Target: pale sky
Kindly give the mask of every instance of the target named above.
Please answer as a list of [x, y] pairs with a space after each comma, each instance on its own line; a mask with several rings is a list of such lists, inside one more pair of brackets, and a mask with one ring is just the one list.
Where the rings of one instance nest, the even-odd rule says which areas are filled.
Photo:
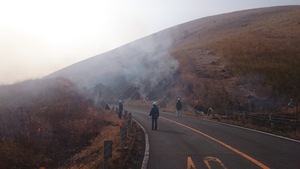
[[0, 0], [0, 84], [9, 84], [35, 78], [40, 78], [64, 67], [96, 55], [106, 52], [143, 37], [170, 27], [193, 20], [208, 16], [248, 9], [273, 6], [290, 5], [300, 5], [300, 0], [243, 0], [239, 1], [233, 0]]

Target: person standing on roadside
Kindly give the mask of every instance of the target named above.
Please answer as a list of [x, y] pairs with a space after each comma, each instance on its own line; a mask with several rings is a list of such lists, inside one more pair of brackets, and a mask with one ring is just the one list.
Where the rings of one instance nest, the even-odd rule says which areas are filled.
[[149, 117], [152, 116], [152, 130], [157, 130], [157, 120], [159, 116], [159, 108], [157, 107], [157, 103], [155, 102], [153, 102], [153, 106], [150, 112]]
[[181, 116], [182, 104], [180, 100], [180, 98], [177, 99], [176, 108], [176, 116], [182, 117]]
[[119, 119], [121, 119], [123, 110], [123, 107], [122, 100], [119, 100], [119, 110], [118, 115]]

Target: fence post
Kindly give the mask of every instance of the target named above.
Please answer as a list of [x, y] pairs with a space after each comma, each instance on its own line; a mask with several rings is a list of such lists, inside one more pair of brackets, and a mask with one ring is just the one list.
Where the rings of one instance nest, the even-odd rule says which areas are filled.
[[123, 149], [124, 147], [124, 143], [127, 133], [126, 127], [122, 126], [120, 128], [120, 142], [121, 140], [120, 145], [120, 149]]
[[105, 140], [104, 143], [104, 158], [103, 169], [108, 169], [108, 159], [112, 157], [112, 141], [110, 140]]
[[271, 129], [275, 128], [274, 127], [274, 124], [272, 118], [272, 114], [269, 114], [269, 120], [271, 125]]
[[124, 112], [124, 117], [126, 120], [128, 112], [126, 109]]
[[132, 125], [132, 114], [130, 113], [128, 114], [128, 118], [127, 123], [129, 124], [127, 124], [130, 128]]
[[246, 111], [243, 113], [244, 123], [246, 123], [247, 112]]
[[300, 116], [298, 110], [298, 103], [296, 106], [296, 112], [297, 120], [300, 120]]

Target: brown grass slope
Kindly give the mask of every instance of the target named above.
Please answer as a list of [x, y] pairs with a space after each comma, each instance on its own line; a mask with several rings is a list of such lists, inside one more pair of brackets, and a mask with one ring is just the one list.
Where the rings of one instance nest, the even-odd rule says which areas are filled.
[[300, 6], [286, 6], [284, 7], [276, 7], [248, 10], [204, 18], [177, 26], [171, 29], [176, 40], [172, 50], [172, 54], [180, 63], [180, 74], [181, 88], [185, 89], [184, 93], [195, 98], [203, 100], [207, 107], [210, 106], [224, 110], [228, 102], [248, 103], [250, 100], [268, 98], [270, 106], [287, 102], [289, 97], [299, 99], [300, 87]]
[[[102, 101], [92, 101], [93, 93], [86, 90], [81, 90], [70, 80], [63, 78], [58, 78], [52, 79], [43, 79], [29, 80], [10, 85], [0, 85], [0, 169], [29, 168], [69, 168], [89, 168], [87, 169], [99, 168], [103, 166], [104, 152], [103, 144], [106, 139], [113, 141], [113, 156], [110, 160], [110, 168], [128, 168], [140, 165], [131, 159], [141, 159], [142, 154], [140, 149], [132, 149], [133, 145], [139, 145], [140, 141], [134, 140], [137, 134], [140, 134], [137, 124], [133, 123], [123, 144], [124, 147], [131, 147], [126, 151], [116, 151], [121, 144], [120, 135], [120, 124], [128, 124], [128, 119], [119, 119], [116, 111], [107, 109]], [[129, 151], [136, 150], [134, 155], [129, 155]]]
[[104, 113], [104, 108], [96, 108], [89, 99], [88, 94], [77, 89], [76, 85], [67, 79], [30, 80], [18, 83], [12, 85], [0, 86], [0, 168], [38, 168], [43, 166], [47, 168], [56, 168], [61, 165], [69, 158], [91, 144], [90, 141], [101, 133], [103, 128], [109, 126], [111, 122]]
[[[145, 37], [108, 52], [75, 64], [49, 75], [48, 77], [63, 76], [70, 79], [79, 85], [91, 87], [99, 83], [109, 86], [114, 93], [109, 93], [112, 98], [118, 99], [139, 98], [139, 96], [147, 96], [154, 100], [159, 100], [163, 105], [174, 104], [176, 97], [182, 97], [185, 104], [192, 105], [195, 99], [200, 99], [204, 107], [213, 107], [222, 113], [230, 101], [237, 107], [246, 107], [251, 102], [261, 110], [266, 109], [270, 110], [285, 105], [290, 97], [299, 100], [300, 86], [299, 74], [300, 56], [300, 6], [282, 6], [241, 11], [203, 18], [176, 26]], [[161, 63], [173, 63], [165, 66]], [[175, 62], [169, 58], [176, 58]], [[168, 66], [167, 70], [160, 70]]]

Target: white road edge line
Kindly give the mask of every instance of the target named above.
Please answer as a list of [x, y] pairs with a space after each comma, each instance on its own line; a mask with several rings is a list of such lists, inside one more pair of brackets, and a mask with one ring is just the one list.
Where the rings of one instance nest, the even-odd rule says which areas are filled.
[[149, 138], [147, 133], [144, 127], [134, 119], [133, 120], [141, 127], [145, 134], [145, 149], [144, 156], [141, 169], [147, 169], [149, 156]]
[[247, 130], [254, 132], [260, 133], [263, 134], [268, 135], [279, 138], [295, 142], [300, 143], [300, 141], [298, 140], [286, 137], [277, 135], [276, 134], [272, 134], [267, 132], [257, 130], [244, 127], [230, 124], [219, 122], [211, 120], [206, 119], [202, 119], [200, 120], [208, 121], [216, 123], [225, 125], [233, 127], [242, 129]]
[[234, 125], [226, 123], [216, 121], [207, 119], [203, 119], [196, 117], [184, 116], [182, 117], [197, 119], [205, 121], [207, 121], [211, 122], [225, 125], [233, 127], [242, 129], [247, 130], [254, 132], [255, 132], [271, 136], [287, 140], [295, 142], [300, 143], [300, 140], [298, 140], [282, 136], [266, 132], [253, 129], [249, 128], [236, 125]]

